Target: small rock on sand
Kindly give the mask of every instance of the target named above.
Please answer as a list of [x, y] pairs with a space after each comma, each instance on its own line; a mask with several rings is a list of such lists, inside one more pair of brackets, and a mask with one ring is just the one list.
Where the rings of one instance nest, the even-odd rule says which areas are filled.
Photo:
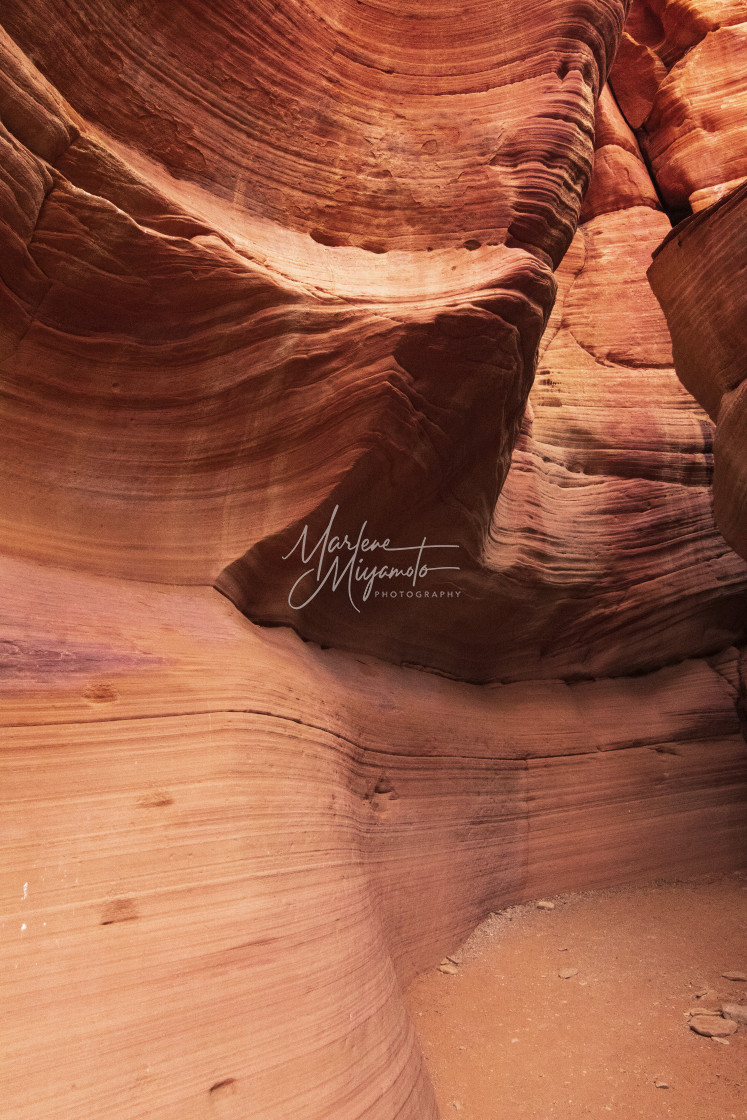
[[662, 1089], [669, 1089], [670, 1087], [669, 1083], [661, 1079], [656, 1079], [654, 1082], [655, 1087]]
[[558, 972], [559, 978], [564, 979], [568, 979], [578, 974], [578, 969], [572, 968], [566, 968], [568, 969], [563, 969]]
[[449, 975], [454, 975], [459, 971], [456, 965], [450, 962], [444, 962], [439, 967], [439, 972]]
[[546, 900], [541, 900], [536, 903], [536, 908], [544, 910], [552, 910], [555, 908], [555, 904], [553, 902]]
[[723, 977], [728, 980], [738, 982], [747, 982], [747, 973], [735, 971], [730, 971], [722, 973]]
[[723, 1016], [738, 1023], [747, 1025], [747, 1004], [723, 1003], [721, 1009]]
[[715, 1015], [697, 1015], [690, 1020], [689, 1027], [695, 1032], [703, 1036], [711, 1038], [721, 1038], [733, 1034], [737, 1029], [737, 1025], [733, 1020], [721, 1018]]

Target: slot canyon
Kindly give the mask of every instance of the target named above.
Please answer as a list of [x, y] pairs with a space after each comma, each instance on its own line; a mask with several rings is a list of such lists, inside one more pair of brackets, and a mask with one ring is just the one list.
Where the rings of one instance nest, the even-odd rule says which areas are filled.
[[4, 0], [0, 10], [0, 713], [3, 1053], [0, 1093], [4, 1120], [437, 1120], [436, 1096], [402, 992], [465, 938], [491, 912], [553, 894], [744, 869], [747, 845], [747, 0], [376, 0]]

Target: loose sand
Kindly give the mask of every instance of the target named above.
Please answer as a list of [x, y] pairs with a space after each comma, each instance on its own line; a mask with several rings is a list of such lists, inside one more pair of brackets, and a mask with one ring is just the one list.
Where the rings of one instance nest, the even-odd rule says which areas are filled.
[[[747, 983], [724, 979], [722, 972], [747, 972], [747, 875], [626, 888], [552, 898], [555, 908], [544, 910], [531, 903], [491, 916], [452, 957], [460, 964], [454, 976], [434, 970], [419, 977], [407, 991], [406, 1002], [417, 1028], [444, 1120], [578, 1120], [583, 1117], [658, 1120], [747, 1120], [747, 1024], [723, 1043], [696, 1034], [687, 1026], [690, 1009], [717, 1006], [721, 1000], [747, 1003]], [[558, 973], [577, 969], [576, 975], [563, 980]]]

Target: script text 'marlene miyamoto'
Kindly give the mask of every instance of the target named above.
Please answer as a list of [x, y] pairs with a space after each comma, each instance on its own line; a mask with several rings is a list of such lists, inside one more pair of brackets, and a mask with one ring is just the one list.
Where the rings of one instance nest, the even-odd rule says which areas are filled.
[[[340, 506], [335, 506], [326, 528], [315, 544], [310, 548], [308, 525], [304, 525], [297, 541], [283, 559], [288, 560], [299, 550], [302, 565], [309, 565], [295, 581], [288, 596], [288, 605], [298, 611], [311, 603], [326, 585], [333, 591], [344, 585], [350, 604], [360, 613], [355, 597], [364, 602], [368, 600], [377, 581], [409, 580], [413, 588], [432, 572], [460, 571], [457, 565], [432, 566], [426, 563], [424, 557], [428, 551], [438, 549], [457, 549], [458, 545], [428, 544], [425, 536], [417, 546], [393, 546], [388, 537], [381, 541], [364, 536], [368, 521], [363, 522], [355, 539], [351, 540], [347, 533], [340, 537], [332, 532]], [[409, 560], [403, 556], [395, 565], [387, 558], [387, 563], [374, 563], [375, 553], [387, 554], [416, 553], [415, 559]]]

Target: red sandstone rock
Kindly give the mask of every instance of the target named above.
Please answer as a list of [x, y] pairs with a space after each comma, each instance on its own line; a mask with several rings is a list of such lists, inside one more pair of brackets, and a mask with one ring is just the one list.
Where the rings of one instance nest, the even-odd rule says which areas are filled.
[[700, 1015], [690, 1019], [689, 1024], [690, 1029], [702, 1036], [714, 1038], [723, 1038], [734, 1034], [738, 1029], [737, 1023], [729, 1019], [724, 1019], [717, 1015], [710, 1016]]
[[616, 97], [630, 126], [638, 130], [660, 193], [668, 205], [679, 210], [702, 205], [703, 193], [722, 192], [725, 184], [739, 182], [747, 173], [747, 135], [743, 123], [747, 106], [745, 52], [747, 48], [747, 13], [741, 0], [634, 0], [620, 47], [610, 78]]
[[[747, 15], [742, 4], [694, 1], [664, 4], [656, 51], [672, 67], [659, 86], [642, 134], [659, 190], [670, 206], [690, 206], [702, 217], [678, 228], [665, 242], [648, 275], [666, 314], [673, 339], [677, 370], [683, 382], [717, 422], [714, 471], [714, 505], [717, 522], [725, 537], [743, 556], [747, 556], [747, 476], [742, 462], [745, 433], [744, 378], [745, 265], [744, 190], [737, 189], [747, 176], [747, 132], [743, 124], [747, 102]], [[727, 275], [730, 297], [724, 298]]]
[[660, 85], [653, 109], [646, 123], [647, 143], [653, 174], [665, 199], [673, 206], [684, 206], [692, 194], [707, 187], [727, 182], [747, 173], [747, 129], [744, 124], [747, 107], [747, 23], [740, 26], [724, 28], [711, 32], [674, 67]]
[[[608, 95], [597, 110], [596, 183], [556, 281], [561, 293], [542, 340], [554, 293], [552, 269], [570, 242], [591, 163], [593, 103], [617, 41], [623, 5], [555, 3], [517, 12], [470, 4], [455, 24], [453, 8], [5, 1], [0, 190], [0, 372], [5, 412], [0, 505], [5, 998], [14, 1012], [2, 1035], [12, 1074], [1, 1083], [6, 1115], [24, 1120], [202, 1116], [206, 1111], [258, 1120], [434, 1120], [434, 1100], [399, 989], [420, 969], [442, 958], [489, 909], [562, 889], [731, 867], [744, 857], [745, 746], [737, 708], [744, 703], [745, 568], [722, 544], [708, 507], [711, 425], [674, 377], [665, 323], [644, 281], [650, 252], [668, 226], [636, 147]], [[355, 654], [303, 643], [289, 631], [256, 628], [208, 585], [249, 548], [231, 588], [255, 618], [282, 618], [288, 569], [272, 564], [279, 547], [339, 494], [354, 524], [371, 514], [405, 541], [420, 531], [461, 544], [463, 600], [369, 612], [362, 630], [333, 601], [306, 633]], [[656, 74], [701, 40], [667, 32]], [[647, 17], [629, 23], [630, 42], [659, 43]], [[378, 662], [415, 661], [485, 688]], [[539, 344], [539, 376], [525, 408]]]
[[[563, 9], [543, 25], [531, 64], [512, 52], [510, 38], [495, 55], [495, 21], [470, 36], [479, 55], [460, 54], [462, 71], [437, 80], [438, 50], [419, 51], [443, 37], [445, 15], [412, 20], [413, 34], [399, 43], [392, 88], [348, 87], [372, 74], [349, 54], [349, 43], [362, 33], [356, 14], [318, 42], [324, 61], [310, 58], [303, 26], [287, 40], [287, 17], [256, 12], [229, 51], [256, 51], [261, 29], [266, 56], [256, 60], [256, 72], [277, 83], [272, 35], [279, 36], [288, 59], [285, 82], [299, 83], [298, 65], [328, 87], [329, 66], [341, 71], [342, 90], [325, 95], [326, 117], [315, 98], [277, 123], [288, 89], [246, 102], [241, 81], [226, 89], [213, 62], [241, 71], [211, 43], [225, 44], [230, 5], [205, 23], [197, 50], [195, 26], [156, 27], [147, 62], [142, 57], [145, 16], [113, 35], [106, 6], [93, 3], [57, 26], [54, 41], [38, 41], [38, 16], [11, 2], [6, 25], [89, 120], [106, 123], [106, 136], [90, 128], [58, 153], [26, 253], [37, 287], [27, 293], [14, 282], [11, 313], [18, 346], [7, 359], [14, 464], [32, 444], [38, 451], [9, 489], [8, 543], [16, 552], [133, 577], [206, 583], [250, 546], [305, 518], [355, 469], [351, 496], [396, 526], [411, 522], [414, 503], [428, 529], [446, 531], [471, 552], [479, 552], [494, 500], [506, 471], [532, 376], [533, 357], [554, 292], [549, 264], [564, 252], [590, 170], [593, 103], [619, 28], [620, 2], [598, 13], [598, 25], [569, 38]], [[170, 35], [184, 38], [183, 86], [158, 67], [158, 45]], [[45, 416], [72, 363], [90, 424], [61, 396], [53, 418]], [[477, 441], [473, 420], [489, 406], [494, 422]], [[45, 82], [25, 64], [42, 105], [52, 97]], [[194, 83], [204, 83], [204, 116], [192, 112]], [[82, 121], [56, 99], [63, 129]], [[319, 131], [341, 149], [341, 162], [332, 159]], [[412, 469], [402, 471], [401, 447], [412, 448]], [[526, 99], [515, 96], [517, 75], [527, 79]], [[368, 176], [359, 161], [379, 149]], [[369, 28], [390, 43], [391, 26]], [[490, 82], [474, 70], [477, 61], [490, 68]], [[351, 118], [365, 94], [364, 119]], [[50, 2], [46, 15], [54, 24], [59, 10]], [[457, 92], [459, 113], [445, 112]], [[381, 493], [368, 493], [372, 472]], [[168, 119], [156, 108], [167, 97]], [[399, 461], [393, 476], [381, 464]]]
[[653, 49], [645, 43], [638, 42], [626, 31], [623, 36], [613, 69], [610, 76], [616, 96], [631, 127], [638, 128], [647, 120], [654, 104], [659, 86], [667, 72], [666, 67]]
[[72, 1118], [101, 1107], [121, 1118], [147, 1114], [156, 1099], [165, 1113], [205, 1109], [218, 1093], [238, 1116], [249, 1106], [260, 1117], [361, 1115], [375, 1082], [380, 1116], [434, 1116], [413, 1034], [402, 1014], [398, 987], [451, 950], [489, 910], [558, 890], [732, 866], [744, 851], [745, 750], [727, 667], [691, 662], [634, 678], [570, 684], [558, 681], [478, 688], [303, 644], [287, 631], [255, 629], [211, 589], [148, 586], [6, 560], [1, 571], [7, 606], [2, 703], [3, 864], [5, 880], [4, 997], [15, 1013], [2, 1032], [8, 1066], [35, 1075], [2, 1082], [7, 1115]]
[[717, 523], [728, 543], [747, 558], [747, 468], [744, 451], [747, 428], [747, 396], [745, 390], [747, 342], [747, 184], [674, 229], [658, 251], [647, 275], [665, 312], [673, 339], [678, 376], [716, 420], [716, 438], [714, 448], [714, 507]]
[[[464, 599], [442, 604], [425, 619], [417, 603], [371, 603], [361, 621], [338, 593], [316, 601], [318, 631], [305, 612], [298, 628], [309, 637], [327, 627], [325, 640], [346, 646], [432, 665], [453, 673], [454, 662], [444, 654], [458, 633], [458, 664], [471, 679], [615, 674], [712, 649], [716, 632], [735, 641], [744, 624], [744, 566], [726, 550], [712, 523], [709, 488], [712, 432], [706, 418], [679, 386], [672, 365], [669, 333], [644, 276], [651, 254], [670, 227], [666, 218], [645, 206], [605, 214], [584, 225], [558, 274], [561, 289], [530, 400], [531, 406], [504, 491], [497, 502], [483, 568], [470, 571]], [[291, 580], [281, 559], [299, 539], [300, 523], [270, 549], [261, 547], [243, 561], [246, 586], [221, 585], [237, 599], [246, 594], [260, 619], [294, 622], [286, 601]], [[331, 513], [330, 503], [311, 529], [316, 542]], [[392, 631], [392, 621], [407, 618], [404, 640]], [[675, 522], [684, 530], [673, 543], [670, 527]], [[449, 541], [446, 529], [428, 539]], [[268, 607], [266, 587], [274, 587], [274, 599]], [[415, 638], [422, 642], [415, 659], [411, 652]], [[660, 566], [664, 547], [669, 558], [664, 572]]]
[[595, 120], [595, 143], [594, 172], [581, 211], [581, 220], [586, 221], [600, 214], [639, 205], [648, 205], [655, 209], [660, 208], [656, 192], [642, 159], [636, 138], [620, 112], [609, 86], [605, 86], [597, 104]]

